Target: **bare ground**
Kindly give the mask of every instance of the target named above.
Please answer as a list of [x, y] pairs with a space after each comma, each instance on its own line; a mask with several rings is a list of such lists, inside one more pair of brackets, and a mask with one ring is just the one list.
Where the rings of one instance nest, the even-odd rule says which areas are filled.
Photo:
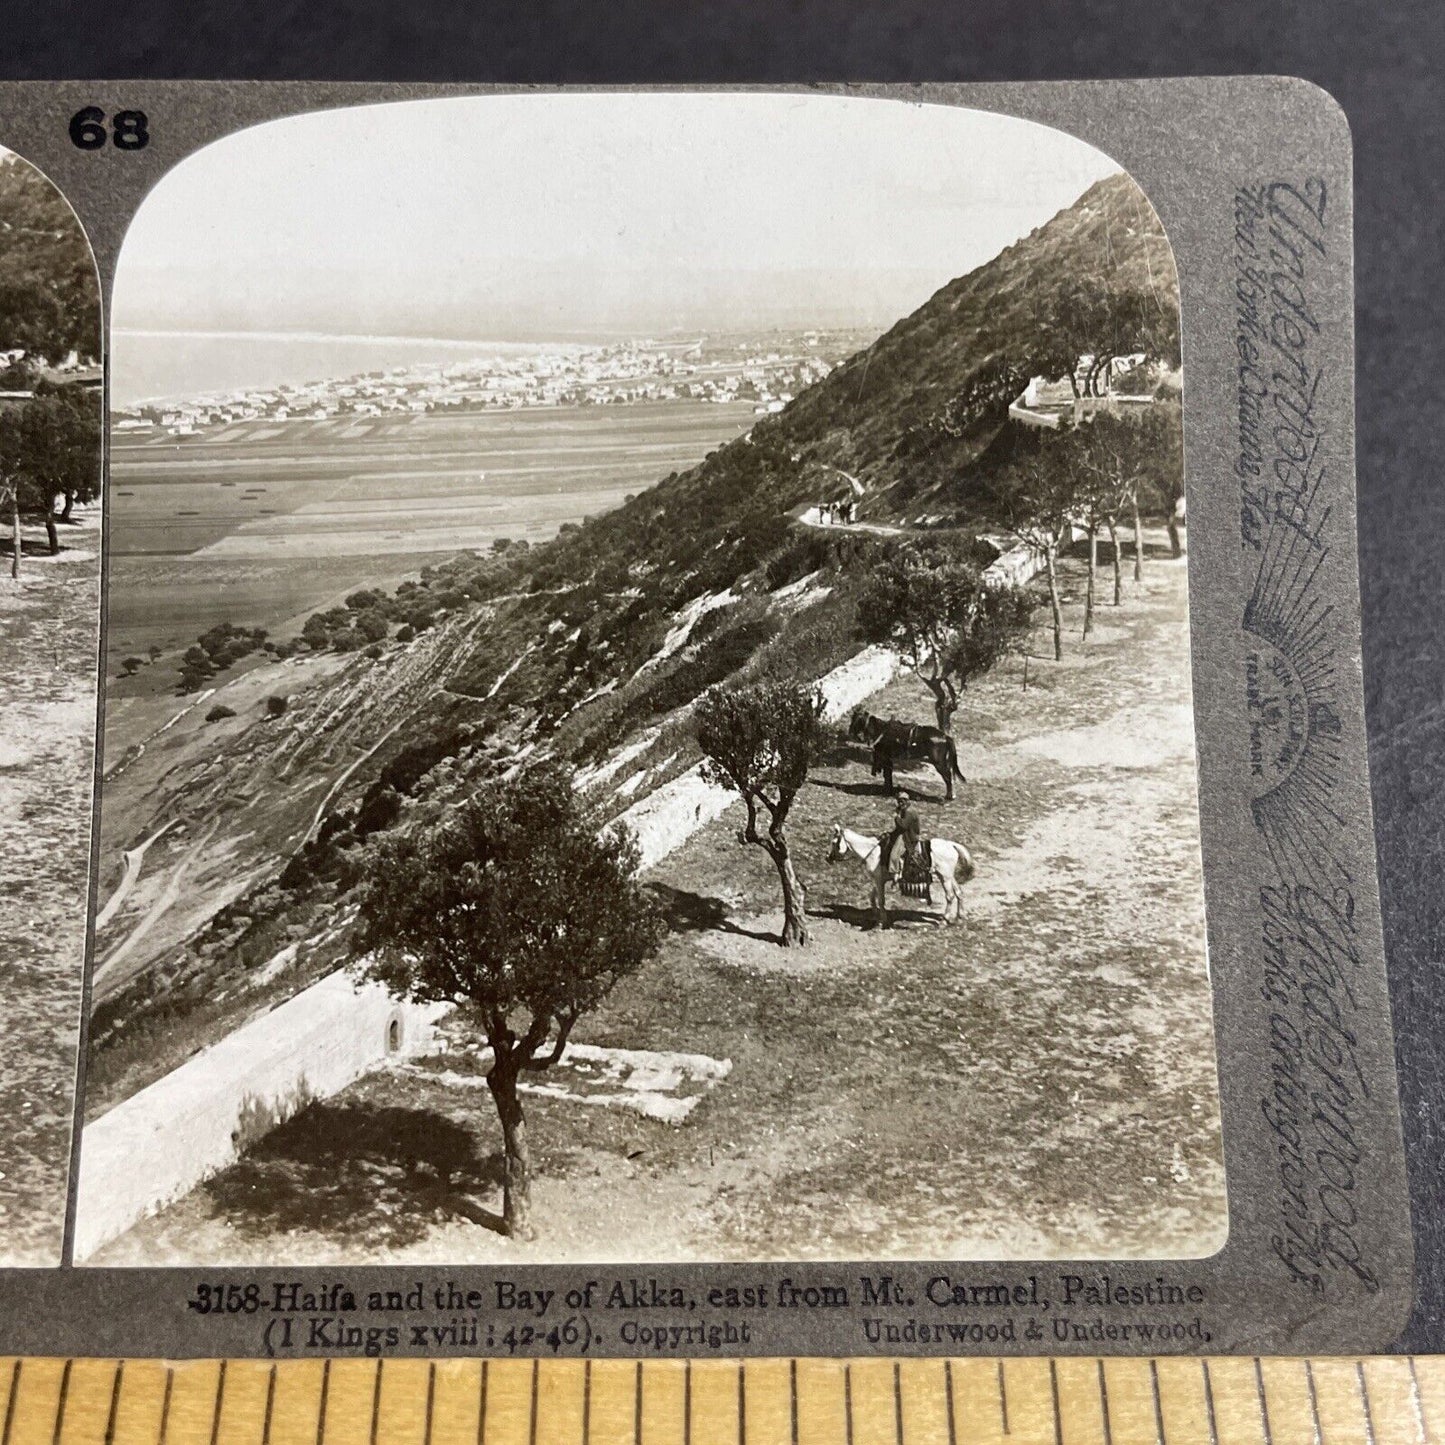
[[31, 553], [45, 535], [28, 536], [19, 581], [10, 579], [8, 555], [0, 579], [0, 754], [0, 858], [0, 972], [7, 989], [7, 1015], [0, 1050], [0, 1265], [51, 1265], [60, 1258], [73, 1111], [88, 895], [99, 611], [99, 519], [60, 528], [63, 551], [56, 557]]
[[[1065, 662], [1044, 661], [1040, 635], [1027, 671], [1014, 662], [969, 690], [955, 726], [969, 783], [951, 804], [925, 804], [929, 829], [967, 845], [978, 867], [956, 928], [938, 928], [928, 910], [896, 898], [893, 930], [873, 932], [861, 869], [823, 862], [834, 818], [876, 834], [893, 810], [859, 751], [839, 750], [801, 792], [789, 830], [810, 895], [813, 939], [805, 951], [776, 947], [776, 878], [766, 857], [737, 845], [731, 811], [663, 862], [651, 875], [676, 929], [659, 957], [580, 1030], [588, 1041], [620, 1047], [676, 1048], [733, 1060], [733, 1070], [680, 1127], [552, 1099], [529, 1099], [538, 1241], [525, 1247], [496, 1235], [497, 1131], [486, 1092], [381, 1072], [278, 1130], [235, 1167], [108, 1248], [94, 1263], [335, 1261], [378, 1260], [586, 1259], [1175, 1257], [1209, 1254], [1223, 1242], [1226, 1216], [1203, 914], [1183, 563], [1160, 561], [1082, 643], [1078, 601], [1068, 604]], [[926, 720], [926, 693], [906, 677], [875, 698], [875, 709]], [[913, 778], [931, 800], [943, 792], [933, 773]]]

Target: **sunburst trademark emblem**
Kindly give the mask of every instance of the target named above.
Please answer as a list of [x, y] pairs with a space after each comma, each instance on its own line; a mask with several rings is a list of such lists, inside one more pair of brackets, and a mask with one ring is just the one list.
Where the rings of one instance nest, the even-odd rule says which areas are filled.
[[1243, 657], [1253, 818], [1277, 867], [1288, 882], [1336, 886], [1351, 879], [1334, 846], [1344, 822], [1330, 800], [1341, 779], [1340, 721], [1333, 697], [1336, 670], [1331, 620], [1334, 609], [1315, 589], [1317, 574], [1330, 549], [1321, 541], [1319, 527], [1302, 527], [1277, 517], [1266, 534], [1252, 594], [1245, 610], [1244, 629], [1255, 641]]

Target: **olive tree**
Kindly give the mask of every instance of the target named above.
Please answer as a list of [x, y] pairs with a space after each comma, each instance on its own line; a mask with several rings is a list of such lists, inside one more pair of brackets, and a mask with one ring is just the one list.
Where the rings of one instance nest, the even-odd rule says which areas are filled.
[[[1097, 557], [1097, 534], [1100, 524], [1108, 531], [1112, 548], [1113, 606], [1122, 602], [1122, 575], [1118, 523], [1120, 514], [1131, 508], [1126, 471], [1132, 438], [1127, 430], [1132, 423], [1102, 412], [1088, 426], [1075, 429], [1071, 459], [1076, 469], [1081, 503], [1089, 533], [1089, 573], [1084, 628], [1087, 636], [1092, 618]], [[1135, 581], [1143, 575], [1139, 559], [1140, 529], [1135, 509]]]
[[1078, 281], [1058, 287], [1036, 310], [1037, 331], [1030, 360], [1048, 374], [1066, 376], [1076, 398], [1103, 396], [1115, 359], [1135, 353], [1172, 365], [1179, 364], [1179, 314], [1177, 302], [1151, 286], [1142, 287], [1112, 279], [1104, 283]]
[[44, 389], [0, 417], [0, 465], [3, 469], [16, 551], [11, 575], [18, 575], [20, 516], [36, 517], [44, 523], [52, 556], [60, 551], [54, 506], [56, 496], [65, 496], [65, 519], [76, 500], [91, 502], [99, 493], [101, 469], [101, 427], [98, 395], [74, 386], [61, 389]]
[[871, 570], [858, 598], [859, 635], [863, 640], [891, 645], [932, 694], [938, 727], [948, 733], [964, 687], [1024, 644], [1035, 604], [1025, 589], [1005, 582], [987, 580], [982, 569], [969, 560], [902, 547]]
[[1049, 433], [1025, 438], [1008, 461], [982, 478], [982, 498], [992, 521], [1033, 551], [1044, 563], [1051, 611], [1055, 661], [1062, 658], [1062, 617], [1058, 581], [1058, 561], [1061, 550], [1072, 534], [1078, 486], [1058, 437]]
[[1120, 548], [1117, 535], [1118, 518], [1128, 518], [1133, 536], [1133, 579], [1141, 582], [1143, 575], [1142, 515], [1147, 511], [1165, 510], [1171, 515], [1176, 498], [1182, 494], [1182, 437], [1178, 407], [1163, 401], [1143, 408], [1135, 415], [1098, 414], [1087, 427], [1079, 429], [1073, 457], [1082, 497], [1107, 529], [1114, 546], [1114, 603], [1119, 604], [1122, 587]]
[[773, 860], [779, 876], [784, 904], [784, 923], [779, 942], [784, 948], [808, 943], [805, 890], [794, 868], [784, 825], [797, 794], [828, 739], [829, 730], [822, 717], [822, 697], [817, 691], [794, 683], [767, 682], [745, 686], [713, 688], [698, 700], [694, 714], [697, 740], [705, 757], [704, 777], [739, 793], [746, 807], [746, 821], [738, 842], [763, 848]]
[[567, 769], [543, 762], [508, 780], [487, 782], [461, 804], [422, 824], [390, 830], [368, 847], [361, 864], [357, 942], [369, 955], [366, 972], [400, 998], [471, 1005], [479, 1019], [494, 1060], [486, 1080], [501, 1126], [504, 1153], [503, 1220], [508, 1235], [530, 1239], [530, 1154], [519, 1087], [522, 1077], [557, 1063], [578, 1020], [598, 1007], [620, 980], [637, 971], [659, 948], [666, 926], [637, 881], [638, 853], [634, 839], [621, 830], [598, 831], [577, 797]]
[[1099, 533], [1106, 529], [1113, 543], [1114, 605], [1122, 601], [1116, 519], [1122, 502], [1113, 445], [1120, 439], [1105, 415], [1065, 430], [1056, 444], [1061, 463], [1070, 481], [1072, 494], [1070, 514], [1075, 523], [1084, 527], [1087, 544], [1087, 567], [1082, 635], [1087, 638], [1092, 628], [1097, 586]]
[[[96, 269], [84, 231], [61, 193], [36, 169], [16, 157], [0, 155], [0, 350], [14, 358], [6, 368], [5, 389], [29, 393], [44, 367], [73, 359], [91, 361], [100, 353], [100, 298]], [[54, 496], [65, 491], [69, 507], [72, 487], [93, 496], [101, 472], [98, 397], [74, 401], [51, 395], [6, 405], [0, 415], [0, 504], [10, 524], [13, 545], [12, 576], [20, 575], [22, 515], [41, 515], [45, 521], [52, 551], [59, 550], [53, 515]]]

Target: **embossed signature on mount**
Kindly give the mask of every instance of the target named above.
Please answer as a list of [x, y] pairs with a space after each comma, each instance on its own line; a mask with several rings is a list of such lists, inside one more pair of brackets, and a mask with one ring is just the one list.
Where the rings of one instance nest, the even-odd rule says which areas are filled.
[[1317, 581], [1331, 550], [1323, 535], [1331, 508], [1320, 501], [1326, 477], [1326, 435], [1317, 410], [1326, 379], [1314, 355], [1320, 327], [1309, 300], [1309, 264], [1324, 258], [1325, 183], [1313, 179], [1298, 187], [1283, 182], [1239, 192], [1236, 203], [1237, 329], [1240, 442], [1236, 471], [1241, 488], [1241, 537], [1258, 555], [1258, 567], [1242, 625], [1255, 641], [1245, 658], [1253, 819], [1283, 880], [1330, 891], [1353, 881], [1336, 847], [1344, 822], [1330, 801], [1343, 769], [1335, 691], [1334, 606], [1319, 595]]
[[1366, 1043], [1359, 1032], [1361, 949], [1354, 878], [1344, 856], [1349, 833], [1336, 801], [1343, 779], [1335, 609], [1320, 586], [1330, 556], [1325, 461], [1329, 440], [1320, 413], [1329, 388], [1311, 292], [1326, 260], [1326, 184], [1314, 178], [1298, 186], [1281, 181], [1236, 193], [1236, 327], [1239, 447], [1235, 468], [1240, 489], [1242, 542], [1257, 555], [1257, 569], [1242, 621], [1247, 636], [1244, 675], [1252, 817], [1277, 876], [1260, 887], [1260, 995], [1266, 1005], [1267, 1070], [1259, 1107], [1271, 1133], [1276, 1189], [1269, 1247], [1290, 1281], [1316, 1298], [1350, 1283], [1373, 1295], [1382, 1283], [1373, 1256], [1379, 1234], [1369, 1216], [1378, 1206], [1370, 1181], [1383, 1177], [1372, 1154], [1382, 1139], [1364, 1114], [1373, 1091]]

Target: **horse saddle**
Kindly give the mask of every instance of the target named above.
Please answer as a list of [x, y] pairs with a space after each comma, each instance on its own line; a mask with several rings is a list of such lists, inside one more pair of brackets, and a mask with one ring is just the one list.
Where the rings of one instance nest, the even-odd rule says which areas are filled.
[[916, 848], [909, 849], [905, 839], [886, 834], [879, 840], [885, 849], [894, 848], [889, 859], [888, 871], [904, 895], [931, 901], [931, 838], [921, 837]]
[[921, 838], [916, 848], [905, 853], [899, 887], [906, 896], [929, 900], [931, 894], [930, 886], [931, 872], [931, 839]]

